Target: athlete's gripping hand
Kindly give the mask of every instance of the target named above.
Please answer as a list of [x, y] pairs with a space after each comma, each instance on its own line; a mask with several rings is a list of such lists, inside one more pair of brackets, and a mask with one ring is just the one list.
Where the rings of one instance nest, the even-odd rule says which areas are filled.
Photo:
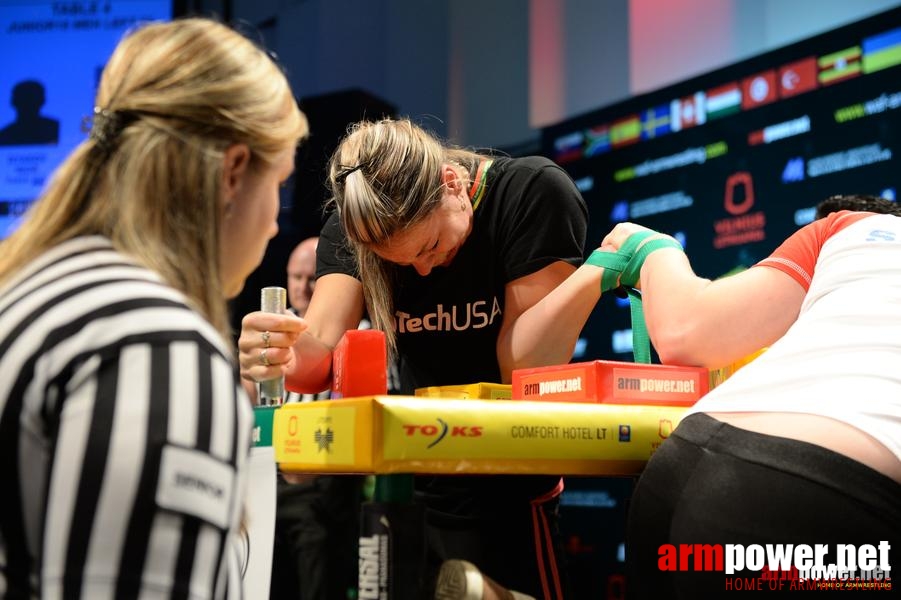
[[654, 231], [640, 225], [628, 222], [620, 222], [604, 238], [600, 247], [602, 250], [619, 251], [630, 236], [636, 233]]
[[246, 379], [260, 381], [277, 378], [293, 370], [296, 362], [293, 346], [302, 332], [308, 328], [304, 319], [290, 313], [276, 313], [257, 311], [248, 314], [243, 318], [241, 332], [238, 342], [241, 376]]
[[601, 284], [602, 291], [615, 289], [619, 286], [640, 289], [640, 272], [645, 260], [650, 253], [666, 248], [677, 248], [681, 253], [682, 247], [678, 241], [671, 237], [633, 223], [619, 223], [604, 239], [599, 249], [589, 256], [588, 263], [604, 267]]

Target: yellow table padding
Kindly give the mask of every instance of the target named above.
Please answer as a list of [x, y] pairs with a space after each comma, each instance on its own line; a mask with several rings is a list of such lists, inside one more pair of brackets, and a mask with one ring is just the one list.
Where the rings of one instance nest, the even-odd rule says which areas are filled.
[[284, 405], [274, 413], [273, 442], [277, 461], [284, 472], [357, 473], [446, 473], [630, 475], [640, 473], [649, 457], [673, 429], [686, 411], [685, 407], [616, 405], [508, 400], [433, 399], [402, 396], [376, 396]]
[[419, 388], [414, 391], [415, 397], [445, 398], [468, 399], [503, 399], [510, 400], [512, 397], [512, 386], [507, 384], [486, 383], [482, 382], [473, 384], [442, 386], [432, 386], [423, 388]]

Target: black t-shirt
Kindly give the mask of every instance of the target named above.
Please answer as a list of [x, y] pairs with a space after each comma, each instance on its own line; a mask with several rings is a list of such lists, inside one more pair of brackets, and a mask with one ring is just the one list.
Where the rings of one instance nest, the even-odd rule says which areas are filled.
[[[413, 267], [396, 266], [395, 320], [401, 393], [410, 395], [419, 387], [501, 381], [495, 346], [503, 319], [505, 286], [511, 281], [533, 273], [559, 260], [581, 265], [587, 224], [587, 207], [572, 180], [560, 167], [544, 157], [506, 158], [495, 158], [486, 175], [486, 190], [474, 213], [472, 231], [449, 267], [436, 267], [427, 277], [419, 276]], [[347, 252], [345, 237], [336, 214], [332, 215], [322, 230], [318, 247], [317, 278], [335, 272], [357, 277], [354, 258]], [[533, 478], [516, 477], [514, 486], [518, 487]], [[532, 496], [547, 492], [551, 486], [545, 486]]]

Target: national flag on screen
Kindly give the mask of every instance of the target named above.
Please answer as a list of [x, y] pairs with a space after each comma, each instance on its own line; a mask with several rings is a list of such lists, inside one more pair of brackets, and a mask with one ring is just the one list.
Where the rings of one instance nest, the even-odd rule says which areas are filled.
[[740, 111], [742, 102], [742, 94], [741, 89], [738, 84], [733, 82], [707, 91], [706, 96], [706, 113], [708, 120], [722, 117], [730, 115]]
[[747, 110], [775, 101], [777, 98], [777, 89], [776, 74], [775, 70], [771, 69], [747, 78], [742, 81], [742, 93], [741, 97], [742, 109]]
[[704, 92], [697, 92], [693, 95], [678, 99], [673, 100], [670, 105], [670, 126], [673, 131], [679, 131], [686, 128], [705, 123], [706, 119], [705, 96]]
[[611, 124], [610, 131], [611, 144], [615, 148], [630, 144], [639, 141], [641, 134], [641, 122], [638, 115], [632, 115], [623, 119], [616, 121]]
[[596, 156], [612, 149], [611, 142], [610, 128], [607, 124], [598, 126], [585, 130], [585, 142], [584, 157]]
[[780, 97], [785, 98], [816, 89], [818, 70], [816, 57], [812, 56], [795, 62], [784, 65], [779, 69], [778, 78]]
[[901, 64], [901, 28], [897, 28], [884, 33], [864, 39], [862, 44], [863, 52], [863, 73], [870, 73]]
[[861, 74], [861, 46], [853, 46], [843, 50], [832, 53], [818, 58], [818, 64], [819, 70], [818, 79], [820, 84], [827, 85], [839, 82]]
[[646, 110], [641, 113], [641, 139], [652, 139], [671, 132], [670, 121], [670, 109], [668, 105], [661, 105]]
[[554, 160], [558, 163], [564, 163], [576, 160], [582, 156], [583, 140], [583, 134], [577, 131], [560, 137], [554, 140]]

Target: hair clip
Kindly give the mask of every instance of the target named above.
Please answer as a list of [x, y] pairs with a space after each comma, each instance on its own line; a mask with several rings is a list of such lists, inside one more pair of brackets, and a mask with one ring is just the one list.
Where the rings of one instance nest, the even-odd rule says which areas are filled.
[[[90, 125], [89, 136], [97, 145], [99, 149], [105, 153], [110, 153], [114, 148], [123, 129], [138, 117], [134, 114], [123, 111], [110, 110], [99, 107], [94, 107]], [[83, 121], [83, 127], [87, 124]]]
[[338, 165], [341, 170], [335, 177], [335, 182], [343, 184], [347, 177], [354, 172], [359, 171], [363, 169], [368, 166], [368, 163], [361, 163], [356, 166], [351, 167], [342, 165]]

